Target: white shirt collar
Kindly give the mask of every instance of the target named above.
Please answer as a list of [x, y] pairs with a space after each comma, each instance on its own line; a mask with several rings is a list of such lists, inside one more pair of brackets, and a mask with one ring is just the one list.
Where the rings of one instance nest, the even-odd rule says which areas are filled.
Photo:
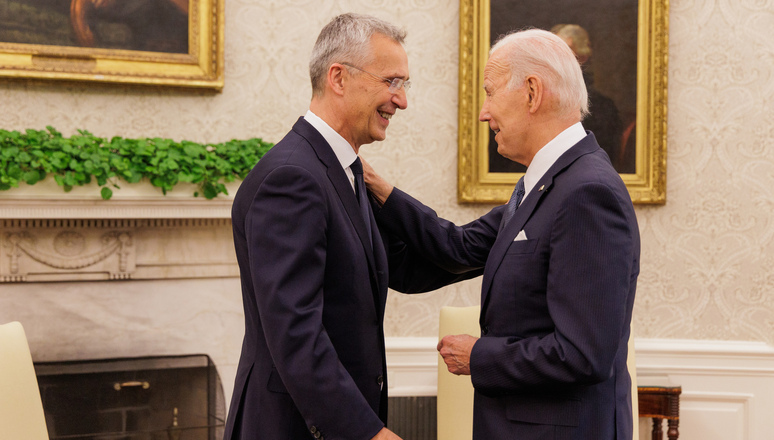
[[354, 191], [355, 189], [354, 174], [350, 167], [357, 158], [357, 155], [351, 145], [337, 132], [329, 126], [326, 122], [316, 115], [309, 109], [303, 118], [318, 131], [328, 143], [331, 147], [346, 175]]
[[580, 121], [563, 131], [538, 151], [535, 155], [524, 176], [525, 194], [522, 200], [526, 199], [532, 189], [559, 157], [585, 137], [587, 134]]
[[342, 167], [347, 170], [356, 159], [357, 155], [351, 145], [337, 132], [329, 126], [326, 122], [316, 115], [309, 109], [303, 118], [308, 122], [321, 134], [331, 147]]

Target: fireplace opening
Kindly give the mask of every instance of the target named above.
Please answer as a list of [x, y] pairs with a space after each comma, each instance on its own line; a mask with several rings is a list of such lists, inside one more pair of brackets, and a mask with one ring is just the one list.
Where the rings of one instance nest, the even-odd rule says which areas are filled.
[[185, 355], [34, 363], [50, 440], [222, 440], [225, 414], [225, 404], [222, 386], [216, 367], [208, 355]]

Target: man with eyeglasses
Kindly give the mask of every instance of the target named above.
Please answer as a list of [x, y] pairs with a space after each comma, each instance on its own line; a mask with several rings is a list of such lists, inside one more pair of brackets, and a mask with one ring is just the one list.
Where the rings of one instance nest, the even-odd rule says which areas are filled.
[[[426, 262], [412, 261], [403, 245], [379, 233], [365, 188], [358, 154], [360, 146], [384, 139], [392, 117], [407, 106], [406, 91], [410, 86], [407, 56], [402, 46], [406, 32], [374, 17], [346, 13], [333, 19], [321, 32], [312, 52], [310, 67], [313, 95], [308, 113], [297, 121], [290, 132], [261, 159], [239, 188], [233, 204], [232, 219], [235, 246], [241, 275], [245, 318], [245, 335], [225, 432], [225, 439], [400, 439], [384, 426], [387, 419], [387, 392], [383, 321], [388, 286], [407, 292], [429, 291], [460, 277]], [[408, 285], [401, 280], [421, 279], [421, 285]]]

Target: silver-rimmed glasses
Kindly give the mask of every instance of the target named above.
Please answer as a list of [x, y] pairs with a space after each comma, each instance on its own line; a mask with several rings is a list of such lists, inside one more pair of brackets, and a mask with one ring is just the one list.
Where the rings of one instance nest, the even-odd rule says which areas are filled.
[[397, 94], [402, 87], [407, 91], [411, 88], [411, 80], [404, 80], [400, 78], [395, 78], [391, 79], [372, 73], [361, 68], [355, 66], [348, 63], [340, 63], [346, 66], [353, 68], [368, 74], [374, 77], [382, 80], [389, 84], [389, 92], [393, 94]]

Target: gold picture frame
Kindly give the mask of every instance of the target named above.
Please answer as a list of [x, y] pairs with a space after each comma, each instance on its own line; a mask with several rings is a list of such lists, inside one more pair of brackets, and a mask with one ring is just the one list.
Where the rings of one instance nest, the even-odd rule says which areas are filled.
[[[636, 87], [636, 98], [632, 98], [630, 116], [631, 122], [627, 133], [632, 135], [631, 145], [635, 147], [631, 172], [619, 172], [628, 189], [634, 203], [645, 204], [664, 204], [666, 200], [666, 143], [668, 35], [668, 0], [639, 0], [634, 11], [636, 23], [636, 66], [630, 66], [636, 73]], [[490, 203], [506, 203], [521, 173], [493, 171], [490, 164], [489, 125], [477, 120], [485, 96], [482, 85], [484, 68], [490, 46], [490, 2], [503, 0], [460, 0], [460, 29], [458, 133], [458, 198], [459, 202]], [[599, 20], [599, 12], [588, 19]], [[498, 11], [496, 16], [500, 21], [502, 14]], [[557, 2], [543, 3], [556, 6]], [[592, 99], [592, 115], [594, 111], [594, 103]]]
[[[129, 2], [110, 0], [73, 0], [69, 3], [26, 0], [1, 0], [5, 5], [5, 17], [0, 10], [0, 21], [5, 29], [0, 31], [0, 78], [80, 81], [106, 83], [139, 84], [221, 90], [224, 83], [223, 64], [224, 0], [160, 0], [156, 2]], [[145, 10], [133, 5], [142, 4]]]

